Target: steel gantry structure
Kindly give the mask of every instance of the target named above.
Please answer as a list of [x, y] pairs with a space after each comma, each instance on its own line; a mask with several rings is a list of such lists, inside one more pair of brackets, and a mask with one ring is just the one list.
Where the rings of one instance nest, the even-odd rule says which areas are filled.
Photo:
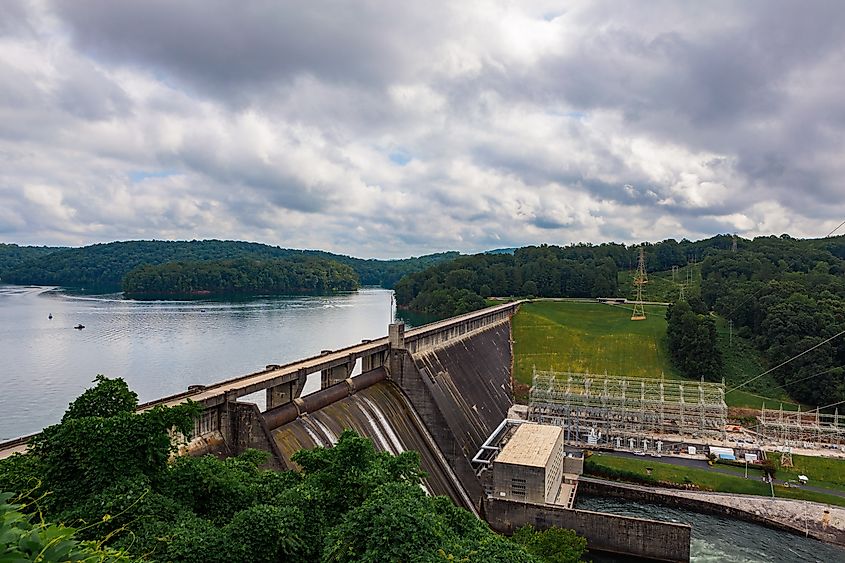
[[784, 411], [782, 407], [778, 409], [767, 409], [764, 405], [760, 413], [757, 431], [762, 440], [786, 446], [806, 447], [831, 446], [840, 446], [845, 445], [845, 416], [840, 416], [837, 409], [834, 414], [821, 413], [817, 410], [801, 412], [800, 407], [798, 411]]
[[565, 438], [569, 443], [607, 444], [625, 447], [635, 439], [638, 445], [644, 440], [678, 439], [678, 437], [724, 439], [727, 419], [727, 407], [724, 400], [725, 388], [723, 384], [678, 380], [600, 375], [585, 373], [539, 371], [535, 368], [529, 398], [529, 420], [561, 426], [565, 431]]

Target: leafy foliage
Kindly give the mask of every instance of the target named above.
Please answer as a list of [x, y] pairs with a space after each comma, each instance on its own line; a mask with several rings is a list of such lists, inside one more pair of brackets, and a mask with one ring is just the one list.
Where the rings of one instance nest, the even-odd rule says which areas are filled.
[[12, 271], [28, 260], [37, 258], [51, 253], [60, 249], [49, 247], [21, 246], [14, 244], [10, 244], [0, 243], [0, 280], [7, 281], [4, 276], [6, 272]]
[[29, 452], [0, 461], [0, 488], [7, 488], [29, 499], [29, 508], [41, 511], [48, 519], [80, 525], [78, 530], [45, 524], [45, 541], [58, 537], [63, 548], [87, 556], [88, 543], [95, 540], [121, 553], [92, 547], [93, 559], [67, 559], [85, 561], [110, 561], [127, 554], [136, 558], [186, 562], [274, 561], [452, 561], [506, 563], [526, 563], [547, 560], [533, 556], [522, 547], [498, 535], [470, 513], [453, 505], [448, 498], [426, 496], [421, 487], [422, 473], [416, 452], [405, 452], [397, 456], [375, 450], [372, 442], [347, 429], [334, 447], [299, 451], [294, 457], [302, 472], [261, 470], [267, 454], [253, 451], [223, 461], [212, 456], [171, 458], [173, 430], [188, 435], [199, 410], [195, 404], [133, 412], [137, 399], [122, 381], [99, 376], [94, 387], [72, 403], [61, 424], [48, 428], [33, 442]]
[[133, 298], [160, 297], [189, 297], [193, 296], [323, 294], [344, 291], [351, 291], [358, 288], [358, 276], [351, 267], [334, 261], [310, 257], [297, 257], [284, 259], [257, 260], [250, 258], [194, 262], [177, 262], [155, 265], [143, 265], [129, 272], [123, 279], [123, 289], [126, 296]]
[[573, 563], [579, 561], [586, 550], [587, 545], [586, 540], [571, 530], [554, 527], [538, 532], [533, 526], [527, 525], [518, 529], [511, 538], [514, 542], [522, 546], [530, 553], [549, 563]]
[[138, 397], [136, 393], [130, 390], [125, 381], [119, 378], [115, 379], [110, 379], [99, 373], [93, 382], [98, 385], [87, 390], [70, 404], [61, 421], [86, 417], [109, 417], [124, 413], [133, 413], [138, 406]]
[[[744, 243], [739, 252], [714, 253], [702, 262], [702, 297], [708, 306], [732, 321], [739, 334], [751, 339], [769, 365], [773, 367], [820, 343], [845, 329], [845, 237], [814, 240], [796, 240], [785, 235], [781, 237], [761, 237]], [[773, 372], [773, 376], [796, 399], [804, 403], [823, 405], [845, 400], [845, 338], [840, 337]]]
[[721, 379], [723, 364], [721, 354], [717, 346], [717, 338], [714, 320], [709, 316], [695, 313], [686, 301], [681, 301], [668, 308], [666, 315], [669, 350], [674, 364], [682, 372], [689, 377], [697, 378], [702, 377], [716, 382]]
[[47, 563], [56, 562], [103, 563], [130, 562], [130, 558], [114, 550], [104, 549], [92, 542], [83, 542], [76, 538], [76, 529], [38, 521], [37, 516], [24, 514], [22, 505], [10, 504], [13, 493], [0, 493], [0, 561], [6, 563], [35, 561]]

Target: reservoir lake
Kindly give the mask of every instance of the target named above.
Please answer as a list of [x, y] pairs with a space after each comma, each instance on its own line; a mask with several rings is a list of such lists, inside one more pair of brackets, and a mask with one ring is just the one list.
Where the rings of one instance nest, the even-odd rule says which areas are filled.
[[[261, 370], [268, 364], [282, 364], [369, 339], [385, 336], [393, 316], [392, 291], [369, 287], [346, 295], [254, 298], [241, 301], [135, 301], [123, 299], [121, 295], [78, 295], [44, 287], [0, 285], [0, 441], [32, 433], [59, 421], [70, 401], [91, 385], [96, 374], [124, 378], [143, 402], [186, 390], [190, 384], [209, 384]], [[265, 406], [262, 392], [242, 399]], [[319, 377], [309, 378], [309, 386], [319, 386]], [[80, 324], [86, 327], [80, 331], [72, 328]]]

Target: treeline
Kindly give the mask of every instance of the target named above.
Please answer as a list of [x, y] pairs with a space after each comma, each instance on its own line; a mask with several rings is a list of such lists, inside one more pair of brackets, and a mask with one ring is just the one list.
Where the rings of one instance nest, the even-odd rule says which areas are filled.
[[79, 248], [58, 248], [20, 247], [16, 245], [0, 245], [0, 279], [6, 283], [65, 286], [103, 292], [120, 290], [125, 274], [140, 266], [171, 263], [248, 258], [265, 260], [310, 257], [333, 260], [354, 268], [362, 285], [379, 285], [390, 289], [404, 274], [418, 271], [439, 262], [453, 259], [459, 253], [451, 252], [398, 260], [367, 260], [313, 250], [294, 250], [250, 242], [210, 240], [196, 241], [154, 241], [115, 242]]
[[331, 260], [310, 257], [261, 260], [250, 258], [171, 263], [141, 266], [127, 273], [123, 280], [124, 295], [129, 298], [258, 295], [324, 294], [358, 289], [358, 276], [351, 267]]
[[618, 272], [636, 268], [640, 246], [644, 247], [647, 271], [662, 271], [697, 261], [710, 254], [732, 248], [733, 236], [720, 235], [696, 242], [671, 239], [655, 243], [628, 246], [616, 243], [591, 244], [581, 243], [563, 247], [550, 245], [523, 247], [512, 252], [508, 249], [458, 258], [407, 276], [396, 284], [396, 299], [400, 306], [419, 312], [446, 317], [482, 307], [487, 296], [581, 297], [622, 296], [629, 292], [629, 287], [619, 287]]
[[10, 244], [0, 243], [0, 281], [3, 280], [3, 272], [8, 272], [17, 268], [28, 260], [33, 259], [52, 253], [60, 249], [52, 247], [40, 246], [20, 246], [16, 244]]
[[567, 248], [545, 246], [519, 248], [512, 254], [481, 254], [459, 258], [404, 277], [396, 286], [396, 300], [399, 305], [415, 311], [442, 316], [453, 315], [484, 307], [484, 298], [492, 296], [583, 297], [616, 295], [618, 269], [614, 260], [608, 256], [597, 258], [581, 249], [575, 259]]
[[[176, 456], [172, 436], [179, 432], [189, 437], [201, 408], [193, 402], [170, 408], [160, 406], [136, 414], [137, 396], [121, 381], [98, 376], [96, 385], [72, 403], [61, 423], [47, 428], [30, 443], [29, 451], [0, 461], [0, 553], [5, 561], [68, 561], [72, 549], [80, 561], [164, 561], [202, 563], [242, 561], [260, 562], [459, 561], [470, 563], [544, 563], [578, 561], [586, 546], [584, 539], [567, 530], [553, 529], [543, 532], [524, 527], [510, 539], [496, 534], [473, 514], [454, 505], [448, 498], [428, 496], [423, 489], [418, 454], [409, 450], [396, 456], [376, 451], [371, 441], [346, 430], [333, 447], [299, 451], [293, 457], [301, 472], [261, 470], [267, 454], [252, 449], [235, 458]], [[32, 554], [41, 544], [41, 528], [51, 532], [52, 548], [62, 545], [70, 551], [47, 550]], [[12, 513], [4, 508], [2, 491], [13, 492], [17, 500]], [[63, 522], [77, 530], [48, 525], [44, 522]], [[43, 523], [33, 531], [30, 521]]]
[[[784, 235], [780, 237], [760, 237], [750, 241], [742, 240], [737, 252], [720, 252], [706, 258], [701, 265], [702, 282], [701, 295], [706, 305], [733, 322], [734, 329], [742, 336], [749, 338], [761, 352], [767, 364], [773, 367], [845, 330], [845, 237], [808, 240], [800, 240]], [[802, 402], [821, 406], [845, 400], [845, 338], [838, 337], [771, 373], [792, 397]]]

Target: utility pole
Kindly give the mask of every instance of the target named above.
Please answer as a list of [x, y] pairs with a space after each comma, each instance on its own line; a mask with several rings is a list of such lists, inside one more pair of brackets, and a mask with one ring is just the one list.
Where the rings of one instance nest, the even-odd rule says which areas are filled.
[[638, 266], [633, 283], [636, 287], [636, 299], [632, 313], [631, 320], [645, 320], [646, 318], [643, 303], [643, 287], [647, 282], [647, 277], [645, 269], [645, 265], [644, 250], [642, 245], [639, 250]]

